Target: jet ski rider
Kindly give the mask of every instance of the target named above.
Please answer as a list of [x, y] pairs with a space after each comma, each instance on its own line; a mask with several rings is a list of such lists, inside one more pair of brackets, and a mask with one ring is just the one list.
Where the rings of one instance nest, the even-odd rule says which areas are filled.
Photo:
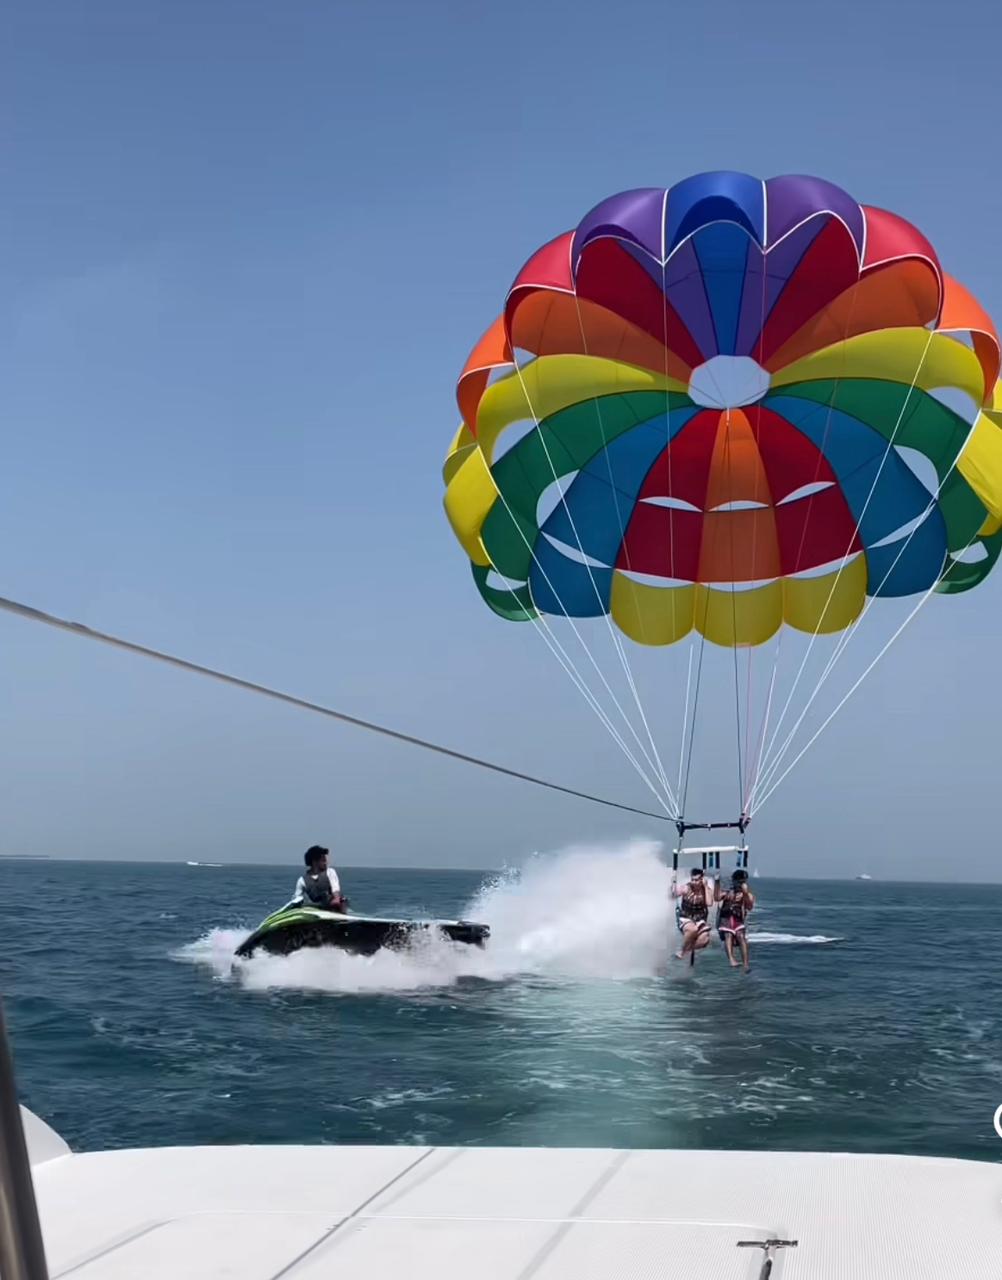
[[292, 902], [296, 905], [310, 906], [332, 911], [344, 912], [349, 904], [341, 891], [337, 872], [328, 865], [329, 849], [315, 845], [307, 850], [304, 856], [306, 870], [297, 882]]
[[690, 870], [690, 877], [688, 883], [673, 888], [674, 897], [682, 899], [677, 907], [677, 918], [682, 937], [682, 948], [675, 954], [678, 959], [693, 959], [695, 951], [703, 949], [710, 943], [711, 935], [708, 920], [711, 892], [705, 881], [703, 870], [697, 866]]

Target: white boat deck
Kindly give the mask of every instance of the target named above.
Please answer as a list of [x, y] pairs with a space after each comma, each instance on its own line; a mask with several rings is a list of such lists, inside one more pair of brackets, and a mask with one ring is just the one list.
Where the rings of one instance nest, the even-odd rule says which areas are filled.
[[71, 1276], [76, 1280], [319, 1280], [340, 1275], [413, 1280], [657, 1280], [760, 1280], [765, 1253], [741, 1241], [797, 1240], [797, 1247], [776, 1249], [772, 1280], [998, 1280], [1002, 1273], [1002, 1165], [910, 1157], [660, 1150], [386, 1147], [240, 1147], [143, 1149], [76, 1155], [33, 1117], [25, 1119], [52, 1280]]

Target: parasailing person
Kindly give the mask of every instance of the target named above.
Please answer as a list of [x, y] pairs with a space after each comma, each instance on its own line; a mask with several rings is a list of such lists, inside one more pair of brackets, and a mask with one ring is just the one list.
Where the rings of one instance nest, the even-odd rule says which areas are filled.
[[708, 921], [709, 907], [712, 900], [711, 892], [706, 882], [702, 868], [694, 867], [690, 872], [689, 881], [681, 886], [673, 886], [672, 893], [679, 901], [676, 910], [676, 917], [682, 940], [682, 946], [676, 954], [676, 959], [693, 961], [696, 951], [704, 949], [712, 939]]
[[747, 918], [755, 904], [755, 899], [748, 887], [748, 872], [739, 867], [732, 875], [730, 888], [722, 890], [719, 881], [716, 886], [715, 897], [719, 905], [717, 924], [719, 936], [724, 945], [731, 968], [740, 967], [734, 955], [734, 944], [736, 940], [740, 949], [744, 971], [750, 972], [749, 953], [746, 926]]

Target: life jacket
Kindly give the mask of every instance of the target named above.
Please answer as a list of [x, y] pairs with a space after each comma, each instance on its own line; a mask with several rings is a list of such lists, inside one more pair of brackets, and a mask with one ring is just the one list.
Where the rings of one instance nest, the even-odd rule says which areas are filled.
[[720, 913], [723, 918], [730, 917], [740, 922], [744, 922], [746, 911], [746, 903], [744, 890], [729, 889], [722, 894], [720, 908]]
[[687, 886], [680, 903], [679, 913], [682, 918], [698, 921], [706, 921], [708, 914], [708, 900], [705, 882], [699, 894], [693, 891], [691, 887]]
[[304, 873], [303, 880], [306, 898], [312, 905], [320, 907], [330, 907], [334, 895], [328, 873], [325, 869], [320, 873], [308, 872]]

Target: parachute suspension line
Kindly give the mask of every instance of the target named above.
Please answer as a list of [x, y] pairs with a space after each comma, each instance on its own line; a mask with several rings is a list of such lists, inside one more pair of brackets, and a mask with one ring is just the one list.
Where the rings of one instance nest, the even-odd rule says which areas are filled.
[[[915, 533], [934, 506], [946, 477], [944, 477], [919, 521], [907, 536], [894, 560], [875, 591], [870, 593], [859, 616], [839, 637], [812, 692], [778, 751], [774, 753], [762, 775], [762, 784], [771, 790], [769, 785], [793, 743], [796, 734], [849, 642], [870, 609], [874, 600], [900, 560]], [[854, 536], [858, 535], [865, 512], [871, 500], [912, 396], [930, 347], [934, 331], [929, 331], [928, 337], [878, 469], [855, 528]], [[811, 646], [818, 635], [817, 629], [811, 639]], [[805, 663], [810, 652], [810, 645], [804, 659]], [[837, 585], [838, 573], [831, 592]], [[959, 452], [950, 471], [955, 467]], [[775, 735], [770, 747], [774, 745]]]
[[753, 648], [750, 644], [747, 648], [745, 669], [745, 702], [746, 710], [743, 749], [745, 766], [740, 779], [739, 806], [742, 813], [747, 781], [747, 771], [750, 765], [750, 738], [752, 695], [753, 684], [752, 677], [752, 654]]
[[144, 657], [195, 674], [362, 729], [518, 780], [574, 797], [661, 821], [669, 820], [662, 815], [558, 784], [352, 715], [318, 703], [141, 644], [52, 615], [22, 603], [0, 597], [0, 609], [16, 616]]
[[[678, 808], [677, 799], [673, 793], [652, 732], [622, 639], [617, 633], [607, 612], [603, 608], [603, 614], [614, 646], [618, 655], [652, 752], [658, 773], [666, 794], [674, 807]], [[608, 440], [599, 396], [591, 396], [600, 433], [610, 488], [613, 498], [620, 534], [621, 545], [625, 552], [626, 534], [625, 525], [608, 449]], [[573, 295], [585, 356], [589, 355], [588, 342], [576, 287]], [[579, 550], [585, 555], [565, 498], [564, 505], [579, 544]], [[556, 481], [556, 474], [545, 440], [539, 436]], [[589, 566], [592, 585], [600, 604], [602, 603], [594, 577]], [[645, 635], [641, 616], [641, 636]]]
[[[821, 676], [793, 728], [788, 734], [778, 752], [772, 752], [813, 648], [847, 562], [848, 553], [852, 545], [851, 541], [837, 571], [823, 609], [819, 613], [818, 621], [772, 737], [766, 754], [768, 761], [763, 770], [764, 780], [773, 774], [782, 756], [787, 750], [799, 726], [829, 674], [833, 661], [841, 650], [845, 636], [840, 636]], [[933, 334], [930, 330], [925, 346], [906, 394], [893, 429], [883, 452], [880, 463], [853, 531], [852, 541], [859, 535], [863, 519], [875, 493], [888, 457], [889, 457], [928, 352]], [[868, 605], [863, 610], [864, 616]]]
[[[906, 393], [854, 529], [852, 538], [844, 554], [801, 663], [766, 751], [767, 760], [756, 788], [760, 785], [767, 787], [788, 750], [798, 729], [831, 671], [833, 663], [844, 649], [844, 642], [868, 611], [869, 600], [860, 616], [846, 634], [841, 637], [823, 672], [794, 725], [787, 735], [778, 751], [773, 749], [812, 651], [824, 622], [854, 542], [859, 534], [862, 523], [875, 492], [899, 431], [929, 351], [936, 330], [929, 330], [923, 350]], [[915, 532], [914, 528], [905, 541], [906, 546]], [[754, 794], [752, 800], [752, 813], [757, 804]]]
[[[648, 788], [669, 815], [674, 817], [672, 810], [633, 753], [629, 746], [555, 634], [544, 616], [540, 614], [536, 617], [527, 615], [534, 628], [557, 658], [577, 688]], [[654, 767], [604, 675], [570, 615], [567, 619], [577, 639], [637, 742], [650, 768], [656, 773]], [[498, 495], [513, 525], [518, 531], [531, 557], [557, 600], [562, 604], [561, 598], [534, 552], [502, 491], [498, 487]], [[518, 598], [513, 588], [506, 586], [517, 602]]]
[[[760, 747], [754, 776], [748, 794], [746, 808], [751, 813], [760, 777], [781, 730], [825, 619], [846, 563], [846, 556], [843, 556], [835, 575], [830, 591], [785, 702], [768, 746], [764, 750]], [[839, 389], [844, 376], [847, 360], [845, 345], [853, 323], [858, 296], [855, 290], [850, 302], [843, 329], [839, 371], [834, 379], [826, 413], [824, 429], [815, 464], [814, 483], [818, 481], [822, 463], [825, 458]], [[904, 413], [903, 408], [853, 533], [846, 554], [850, 551], [875, 488]], [[763, 727], [763, 743], [766, 738], [783, 639], [784, 626], [781, 630], [776, 652], [769, 701]], [[801, 534], [795, 565], [800, 565], [810, 522], [815, 506], [816, 494], [812, 493], [807, 498], [808, 505]], [[928, 348], [928, 342], [906, 400], [906, 404], [917, 379]], [[760, 358], [762, 350], [764, 315], [760, 333]]]
[[[952, 564], [938, 581], [927, 589], [910, 612], [831, 712], [780, 775], [772, 782], [756, 805], [756, 812], [763, 806], [804, 755], [851, 697], [934, 593], [940, 581], [944, 580], [953, 569]], [[973, 537], [966, 546], [965, 551], [974, 543]]]
[[[765, 748], [786, 628], [782, 622], [777, 636], [766, 704], [756, 748], [754, 765], [749, 768], [749, 775], [745, 793], [743, 812], [751, 813], [754, 797], [768, 752]], [[770, 750], [774, 743], [793, 698], [828, 607], [828, 601], [820, 616], [818, 626], [813, 634], [803, 661], [787, 697], [773, 737], [770, 741]], [[841, 372], [835, 380], [829, 405], [821, 444], [815, 466], [814, 483], [817, 483], [829, 435], [837, 389], [842, 376]], [[806, 512], [795, 565], [800, 563], [811, 517], [813, 513], [816, 494], [811, 493], [806, 500], [808, 505]], [[841, 565], [832, 588], [833, 595]]]
[[[727, 523], [729, 535], [732, 619], [732, 645], [734, 672], [734, 694], [735, 700], [738, 803], [740, 813], [743, 797], [743, 783], [742, 734], [737, 625], [736, 594], [737, 584], [735, 580], [736, 570], [734, 536], [734, 522], [731, 518]], [[729, 501], [733, 500], [733, 482], [731, 420], [731, 411], [728, 407], [725, 411], [725, 444], [728, 479], [727, 491]], [[754, 548], [752, 561], [754, 565]]]
[[[660, 254], [662, 277], [663, 341], [665, 388], [665, 401], [667, 497], [670, 501], [667, 508], [668, 550], [668, 581], [674, 585], [669, 587], [673, 638], [677, 633], [677, 613], [678, 599], [676, 586], [674, 508], [673, 456], [671, 428], [671, 402], [668, 384], [670, 375], [669, 347], [669, 312], [665, 232], [667, 224], [667, 211], [668, 189], [665, 190], [662, 202]], [[680, 816], [684, 809], [683, 790], [683, 775], [695, 639], [695, 634], [689, 641], [685, 698], [679, 747], [679, 763], [677, 789]]]
[[[921, 517], [902, 542], [900, 549], [875, 590], [868, 598], [859, 616], [841, 636], [820, 677], [817, 685], [778, 756], [771, 773], [773, 777], [790, 745], [792, 737], [808, 712], [810, 707], [866, 616], [918, 530], [935, 507], [943, 487], [954, 471], [976, 427], [978, 418], [977, 414], [951, 465], [937, 485]], [[774, 783], [767, 782], [768, 788], [763, 800], [771, 794], [848, 699], [907, 625], [954, 567], [950, 565], [925, 593], [912, 611], [809, 741], [797, 755], [791, 764]], [[968, 550], [978, 536], [976, 532], [963, 550]]]
[[[786, 624], [781, 619], [775, 645], [767, 696], [754, 753], [746, 740], [746, 775], [743, 781], [740, 813], [750, 815], [750, 804], [762, 758], [773, 700]], [[760, 296], [760, 315], [758, 329], [757, 363], [764, 368], [764, 336], [767, 307], [767, 282], [766, 255], [763, 251]], [[750, 737], [752, 697], [752, 672], [753, 646], [749, 646], [748, 657], [747, 729]], [[808, 507], [796, 562], [799, 566], [814, 501], [814, 493], [808, 496]], [[818, 478], [831, 418], [831, 401], [822, 442], [815, 465], [815, 483]], [[758, 449], [762, 423], [760, 411], [755, 417], [755, 442]], [[843, 366], [846, 358], [843, 351]]]
[[[754, 777], [749, 790], [747, 806], [750, 813], [761, 772], [779, 734], [796, 692], [845, 565], [844, 556], [838, 569], [823, 610], [790, 690], [768, 747], [763, 750], [760, 744]], [[834, 380], [825, 418], [825, 425], [815, 465], [814, 484], [818, 481], [822, 463], [827, 454], [827, 449], [837, 397], [847, 362], [845, 346], [852, 325], [859, 293], [854, 292], [847, 312], [843, 330], [840, 369]], [[769, 699], [763, 727], [763, 744], [767, 733], [785, 628], [781, 630], [777, 646]], [[812, 493], [807, 500], [808, 506], [801, 535], [795, 564], [799, 566], [815, 505], [816, 494]], [[877, 482], [876, 478], [866, 501], [867, 506]], [[851, 535], [855, 539], [859, 524]], [[760, 353], [762, 348], [760, 337]]]
[[[693, 698], [691, 720], [689, 713], [693, 660], [696, 638], [694, 633], [689, 645], [686, 691], [680, 740], [677, 791], [679, 798], [679, 818], [684, 814], [687, 791], [694, 747], [695, 723], [699, 694], [709, 597], [706, 593], [702, 625], [693, 629], [699, 633], [699, 656], [695, 694]], [[668, 193], [666, 189], [662, 205], [662, 229], [661, 252], [664, 368], [666, 384], [665, 392], [667, 496], [674, 500], [673, 459], [670, 414], [671, 410], [670, 393], [667, 383], [670, 377], [669, 352], [669, 317], [666, 246], [664, 236], [666, 225], [666, 209]], [[676, 508], [668, 504], [668, 559], [669, 581], [676, 582], [675, 544], [674, 523]], [[708, 365], [706, 371], [721, 403], [726, 399], [712, 367]], [[677, 594], [671, 587], [672, 635], [677, 631]], [[686, 750], [687, 731], [689, 736], [687, 755]]]
[[[660, 793], [643, 768], [578, 670], [564, 648], [542, 616], [535, 617], [523, 609], [525, 615], [582, 696], [587, 704], [610, 734], [646, 785], [670, 817], [674, 816], [664, 802]], [[517, 594], [512, 587], [506, 586], [512, 596], [521, 607]]]
[[683, 719], [679, 756], [679, 764], [677, 794], [681, 797], [682, 793], [685, 744], [688, 724], [689, 701], [692, 677], [693, 655], [695, 643], [694, 637], [689, 646], [687, 678]]
[[[762, 782], [770, 795], [774, 788], [771, 784], [793, 743], [796, 734], [849, 643], [861, 624], [916, 533], [935, 506], [944, 483], [954, 469], [966, 443], [966, 439], [951, 466], [931, 497], [921, 517], [904, 539], [897, 554], [874, 591], [868, 591], [867, 598], [859, 615], [839, 637], [812, 692], [779, 749], [773, 756], [763, 774]], [[918, 380], [935, 331], [931, 330], [888, 444], [888, 450], [891, 448]], [[886, 450], [867, 499], [869, 502], [888, 454]], [[855, 528], [858, 534], [865, 511], [865, 505]]]
[[[689, 646], [686, 691], [679, 755], [678, 793], [679, 797], [679, 822], [684, 815], [692, 763], [703, 658], [706, 640], [705, 632], [709, 603], [709, 594], [704, 592], [704, 607], [702, 624], [694, 629], [699, 635], [699, 655], [697, 663], [695, 689], [693, 693], [691, 717], [689, 712], [693, 661], [696, 639], [694, 634]], [[667, 259], [664, 235], [666, 224], [666, 209], [668, 193], [666, 189], [662, 209], [662, 232], [661, 255], [665, 373], [666, 383], [669, 377], [669, 359]], [[670, 394], [666, 384], [666, 450], [668, 497], [674, 500], [673, 460], [670, 421]], [[668, 505], [669, 560], [669, 580], [674, 583], [676, 579], [674, 518], [676, 507]], [[726, 399], [711, 366], [706, 368], [707, 373], [721, 403]], [[676, 609], [676, 596], [673, 588], [672, 599], [673, 634], [677, 620]], [[688, 732], [688, 750], [685, 744]]]
[[[646, 749], [631, 720], [624, 711], [621, 703], [610, 685], [607, 677], [595, 657], [575, 621], [568, 612], [564, 609], [569, 624], [577, 640], [595, 671], [618, 712], [640, 750], [649, 767], [659, 781], [663, 781], [656, 765]], [[583, 687], [582, 691], [587, 690], [587, 694], [594, 702], [594, 708], [601, 710], [600, 718], [612, 735], [613, 739], [620, 746], [627, 758], [639, 774], [647, 787], [653, 792], [667, 813], [671, 814], [673, 809], [678, 807], [670, 788], [664, 791], [668, 801], [666, 805], [658, 790], [648, 776], [624, 741], [608, 716], [600, 706], [593, 692], [589, 688], [583, 678], [577, 673]], [[554, 596], [563, 609], [564, 607], [560, 592], [555, 587], [548, 573], [540, 562], [530, 542], [526, 537], [521, 525], [517, 520], [507, 499], [499, 488], [498, 495], [510, 520], [520, 536], [536, 567], [540, 572], [549, 589], [553, 591]], [[522, 392], [536, 425], [536, 430], [539, 430], [539, 420], [536, 415], [520, 369], [516, 361], [516, 372], [522, 388]], [[551, 638], [555, 640], [554, 631], [540, 616], [539, 620]], [[544, 437], [540, 430], [540, 439], [546, 450], [546, 455], [549, 461], [549, 452], [546, 448]], [[554, 478], [559, 486], [559, 481], [554, 471]], [[554, 470], [552, 461], [550, 461], [550, 470]], [[592, 586], [594, 586], [594, 576], [592, 576]], [[584, 556], [584, 550], [580, 553]]]
[[[517, 359], [513, 359], [514, 367], [527, 405], [534, 422], [541, 445], [566, 513], [597, 601], [601, 609], [612, 644], [619, 657], [653, 750], [653, 756], [645, 747], [630, 719], [566, 609], [565, 613], [596, 671], [649, 766], [663, 787], [668, 803], [665, 807], [668, 812], [677, 811], [677, 802], [655, 747], [626, 655], [616, 636], [597, 585], [595, 578], [567, 500], [562, 480], [557, 474], [541, 424]], [[562, 607], [561, 598], [530, 547], [530, 551], [537, 566]], [[521, 533], [521, 529], [505, 502], [509, 516]], [[529, 543], [522, 532], [523, 542]]]
[[[741, 761], [741, 745], [739, 736], [739, 812], [744, 816], [751, 764], [751, 729], [753, 706], [752, 696], [753, 688], [753, 662], [754, 644], [748, 643], [747, 652], [745, 695], [745, 729], [743, 751], [743, 767]], [[757, 547], [758, 521], [753, 521], [752, 534], [751, 563], [753, 567], [753, 572], [757, 572]], [[760, 453], [759, 445], [761, 426], [761, 413], [755, 415], [753, 430], [756, 451]], [[766, 493], [771, 500], [771, 489], [763, 470], [761, 474]], [[736, 626], [735, 622], [735, 681], [737, 685], [737, 664], [738, 660]], [[764, 314], [761, 324], [764, 328]]]
[[[766, 788], [760, 799], [756, 800], [754, 812], [758, 812], [822, 733], [903, 631], [935, 589], [935, 586], [927, 591], [909, 614], [818, 728], [783, 771], [776, 777], [763, 783]], [[779, 763], [783, 762], [780, 756]]]
[[[529, 621], [568, 675], [575, 686], [648, 788], [668, 815], [673, 817], [674, 800], [670, 795], [667, 803], [616, 727], [612, 720], [543, 615], [533, 616], [523, 609]], [[590, 649], [571, 616], [567, 614], [567, 620], [577, 640], [637, 743], [651, 770], [657, 775], [657, 771]], [[561, 597], [535, 553], [503, 492], [497, 487], [498, 496], [513, 526], [518, 532], [530, 556], [557, 600], [563, 608]], [[516, 601], [522, 607], [514, 589], [506, 583], [506, 588]]]
[[689, 742], [685, 770], [684, 786], [680, 799], [680, 807], [679, 818], [683, 818], [685, 812], [690, 779], [696, 726], [696, 719], [701, 683], [701, 676], [706, 640], [705, 631], [709, 600], [707, 592], [704, 610], [703, 624], [700, 630], [699, 655], [697, 663], [696, 679], [692, 707], [692, 713], [690, 721]]
[[751, 799], [756, 786], [762, 758], [762, 753], [775, 690], [783, 633], [782, 628], [777, 639], [765, 710], [757, 741], [754, 766], [750, 768], [746, 789], [742, 805], [742, 813], [750, 814]]

